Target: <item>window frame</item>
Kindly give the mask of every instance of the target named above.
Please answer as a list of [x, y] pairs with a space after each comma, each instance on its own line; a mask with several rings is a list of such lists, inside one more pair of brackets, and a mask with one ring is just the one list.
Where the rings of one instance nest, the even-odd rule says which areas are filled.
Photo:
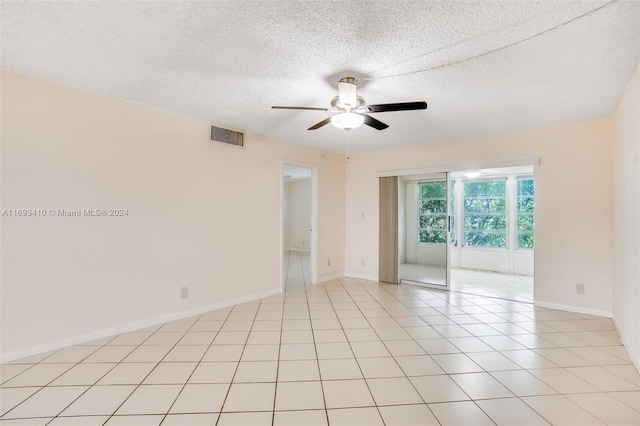
[[[422, 180], [418, 181], [416, 186], [417, 192], [416, 202], [417, 234], [417, 246], [431, 246], [444, 244], [448, 244], [447, 237], [448, 220], [449, 208], [448, 203], [447, 179], [434, 179], [432, 180]], [[422, 214], [420, 202], [429, 200], [444, 200], [445, 204], [445, 211], [442, 213], [432, 214], [426, 215]], [[421, 185], [434, 184], [436, 183], [444, 183], [445, 189], [445, 197], [436, 197], [422, 198]], [[444, 219], [444, 228], [425, 228], [421, 227], [420, 220], [422, 216], [442, 216]], [[425, 242], [421, 241], [421, 230], [430, 230], [442, 232], [445, 232], [445, 242]]]
[[[452, 247], [463, 248], [469, 248], [474, 250], [528, 252], [535, 250], [535, 238], [533, 247], [519, 247], [518, 240], [519, 235], [535, 235], [535, 176], [530, 173], [511, 173], [499, 175], [473, 178], [458, 177], [450, 180], [451, 187], [447, 189], [447, 197], [439, 197], [421, 198], [421, 185], [433, 183], [442, 183], [447, 181], [442, 179], [422, 180], [416, 182], [416, 209], [417, 233], [416, 237], [418, 246], [430, 246], [448, 244]], [[498, 216], [500, 214], [482, 213], [474, 213], [466, 214], [464, 209], [465, 203], [464, 189], [466, 183], [482, 181], [501, 181], [505, 180], [505, 211], [506, 227], [504, 231], [506, 242], [506, 246], [470, 245], [465, 242], [465, 232], [503, 233], [498, 231], [468, 230], [464, 229], [465, 217], [487, 215]], [[421, 214], [420, 202], [429, 200], [448, 200], [446, 212], [435, 214], [425, 215]], [[451, 235], [443, 242], [421, 242], [420, 232], [424, 230], [443, 231]], [[421, 216], [438, 216], [444, 218], [444, 228], [420, 228], [420, 220]], [[534, 185], [533, 194], [522, 197], [518, 197], [518, 184], [519, 180], [532, 180]], [[529, 198], [533, 200], [534, 206], [533, 213], [518, 213], [518, 202], [520, 198]], [[534, 225], [532, 231], [518, 231], [518, 217], [522, 216], [532, 216]], [[487, 198], [502, 198], [491, 196]]]
[[[461, 193], [461, 204], [462, 210], [460, 214], [461, 223], [460, 232], [461, 237], [460, 241], [462, 249], [466, 247], [482, 250], [495, 250], [506, 251], [510, 250], [509, 215], [509, 182], [508, 175], [500, 175], [498, 176], [491, 176], [475, 178], [465, 178], [461, 179], [462, 186]], [[487, 197], [468, 197], [478, 199], [504, 199], [505, 205], [505, 211], [501, 213], [481, 213], [475, 212], [468, 214], [465, 209], [465, 202], [467, 198], [465, 195], [465, 183], [486, 182], [488, 181], [503, 181], [505, 184], [505, 193], [504, 197], [491, 196]], [[504, 216], [505, 220], [505, 228], [503, 232], [490, 230], [489, 231], [466, 229], [464, 225], [467, 216]], [[505, 246], [477, 245], [467, 244], [466, 239], [466, 232], [475, 232], [484, 233], [505, 234]]]
[[[535, 179], [533, 175], [516, 175], [514, 179], [515, 184], [514, 195], [513, 217], [514, 231], [513, 242], [514, 240], [514, 250], [531, 251], [535, 249]], [[518, 180], [529, 180], [533, 181], [533, 194], [521, 197], [518, 193]], [[518, 226], [520, 215], [525, 216], [531, 216], [533, 223], [533, 231], [519, 231]], [[528, 198], [533, 200], [533, 212], [529, 213], [521, 213], [518, 209], [520, 198]], [[519, 242], [519, 236], [522, 235], [532, 235], [534, 238], [533, 243], [533, 247], [520, 247]]]

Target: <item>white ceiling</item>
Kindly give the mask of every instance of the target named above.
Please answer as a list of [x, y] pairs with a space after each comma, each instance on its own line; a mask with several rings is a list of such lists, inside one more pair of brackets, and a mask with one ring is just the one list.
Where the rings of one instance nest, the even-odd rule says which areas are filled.
[[375, 117], [391, 126], [381, 132], [365, 126], [349, 133], [352, 153], [564, 124], [607, 117], [613, 112], [640, 58], [640, 1], [612, 1], [400, 1], [289, 1], [143, 1], [29, 2], [1, 0], [1, 68], [197, 117], [212, 123], [344, 153], [347, 133], [329, 125], [315, 131], [305, 130], [330, 114], [320, 111], [289, 111], [269, 109], [271, 105], [283, 105], [328, 107], [340, 77], [357, 76], [359, 93], [370, 104], [424, 100], [430, 105], [426, 111], [376, 113]]

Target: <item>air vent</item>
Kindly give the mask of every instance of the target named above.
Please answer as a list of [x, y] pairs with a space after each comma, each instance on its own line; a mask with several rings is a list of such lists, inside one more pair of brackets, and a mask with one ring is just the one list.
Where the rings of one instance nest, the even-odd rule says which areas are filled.
[[242, 147], [244, 143], [244, 133], [234, 131], [227, 129], [211, 126], [211, 140]]

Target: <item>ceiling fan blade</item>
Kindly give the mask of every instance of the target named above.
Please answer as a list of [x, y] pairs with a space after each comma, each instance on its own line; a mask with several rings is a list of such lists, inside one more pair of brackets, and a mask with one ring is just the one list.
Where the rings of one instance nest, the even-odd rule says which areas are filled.
[[314, 107], [305, 107], [285, 106], [273, 106], [270, 108], [275, 109], [298, 110], [311, 110], [324, 111], [328, 111], [329, 109], [328, 108]]
[[365, 124], [378, 130], [383, 130], [389, 127], [388, 125], [370, 116], [365, 114], [360, 114], [365, 117], [364, 124]]
[[368, 112], [372, 113], [383, 112], [397, 111], [414, 110], [427, 109], [427, 103], [423, 101], [418, 102], [391, 103], [387, 104], [367, 105]]
[[331, 117], [329, 117], [317, 123], [308, 129], [309, 130], [315, 130], [331, 122]]

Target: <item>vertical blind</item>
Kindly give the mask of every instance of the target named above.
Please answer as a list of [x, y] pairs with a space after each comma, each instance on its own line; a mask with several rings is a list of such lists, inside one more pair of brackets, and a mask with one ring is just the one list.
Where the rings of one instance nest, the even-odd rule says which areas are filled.
[[394, 283], [398, 283], [398, 176], [379, 178], [379, 280], [383, 282]]

